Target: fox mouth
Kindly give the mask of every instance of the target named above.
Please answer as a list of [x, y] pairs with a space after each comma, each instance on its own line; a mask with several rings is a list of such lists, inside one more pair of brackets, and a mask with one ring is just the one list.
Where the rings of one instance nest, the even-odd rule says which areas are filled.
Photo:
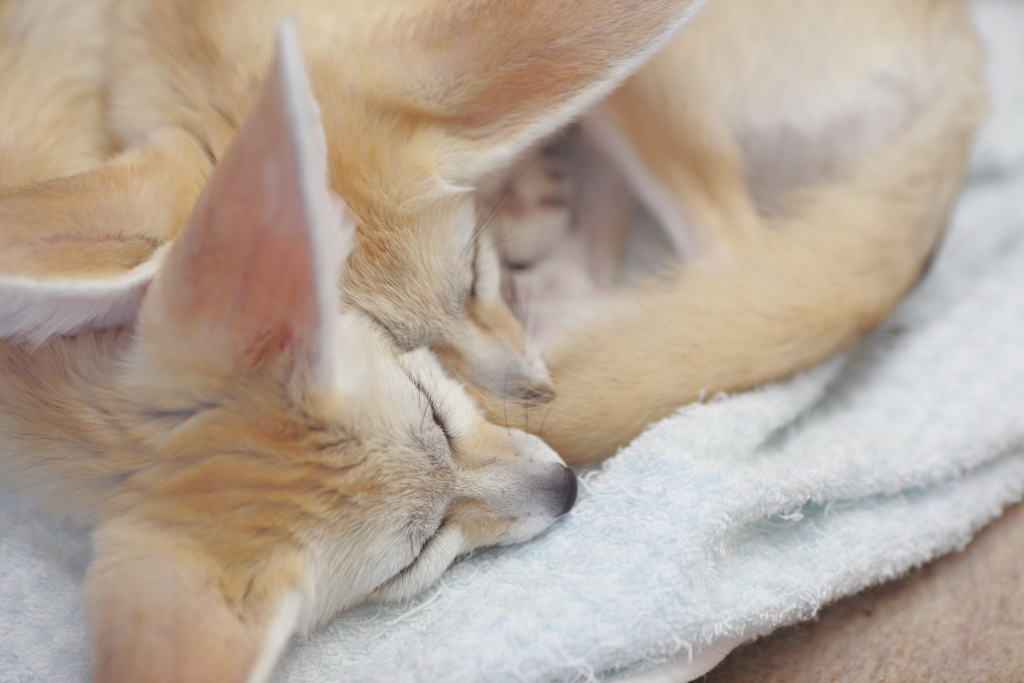
[[424, 541], [415, 557], [404, 567], [382, 583], [372, 593], [385, 599], [398, 600], [408, 597], [418, 592], [434, 581], [447, 568], [457, 556], [461, 542], [461, 532], [454, 526], [443, 521], [431, 535]]
[[394, 581], [411, 572], [420, 561], [431, 549], [442, 532], [448, 524], [446, 520], [442, 520], [433, 533], [421, 544], [419, 551], [409, 564], [398, 572], [385, 583]]

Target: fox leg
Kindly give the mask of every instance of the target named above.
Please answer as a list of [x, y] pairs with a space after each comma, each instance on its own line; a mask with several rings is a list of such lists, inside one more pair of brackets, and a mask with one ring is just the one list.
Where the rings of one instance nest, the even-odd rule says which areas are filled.
[[544, 344], [597, 306], [604, 293], [612, 288], [620, 269], [625, 234], [635, 203], [620, 176], [597, 149], [583, 138], [575, 126], [548, 139], [544, 145], [522, 159], [494, 188], [485, 188], [480, 197], [481, 220], [490, 233], [501, 261], [503, 296], [534, 339]]
[[44, 3], [16, 0], [0, 7], [0, 25], [9, 36], [0, 48], [0, 70], [5, 76], [0, 86], [0, 274], [31, 277], [104, 275], [129, 270], [143, 261], [178, 229], [212, 167], [205, 153], [184, 131], [169, 127], [148, 131], [141, 145], [115, 156], [116, 142], [107, 125], [105, 60], [109, 22], [105, 11], [95, 4], [61, 0]]
[[482, 190], [478, 202], [481, 223], [491, 234], [503, 264], [513, 270], [525, 269], [544, 259], [567, 232], [571, 221], [572, 181], [567, 172], [566, 163], [568, 142], [565, 134], [560, 133], [526, 155], [496, 182]]

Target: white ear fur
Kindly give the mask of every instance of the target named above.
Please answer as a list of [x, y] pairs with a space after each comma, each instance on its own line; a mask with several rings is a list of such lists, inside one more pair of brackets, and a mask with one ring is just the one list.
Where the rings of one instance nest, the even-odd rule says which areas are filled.
[[497, 3], [491, 0], [452, 0], [442, 3], [423, 3], [423, 10], [408, 14], [411, 25], [395, 24], [406, 31], [394, 33], [395, 46], [379, 59], [384, 63], [395, 60], [391, 73], [408, 73], [409, 79], [397, 81], [417, 104], [442, 116], [446, 127], [461, 134], [470, 146], [452, 170], [455, 184], [475, 184], [480, 175], [503, 167], [528, 145], [553, 132], [608, 93], [665, 44], [678, 29], [694, 17], [706, 0], [521, 0]]
[[[277, 38], [277, 51], [268, 81], [273, 81], [288, 121], [288, 134], [297, 163], [299, 189], [306, 220], [319, 317], [320, 347], [327, 352], [331, 347], [333, 310], [337, 302], [338, 269], [353, 247], [354, 227], [346, 215], [343, 203], [328, 190], [326, 143], [316, 102], [305, 70], [296, 27], [292, 20], [286, 18], [280, 25]], [[0, 274], [0, 338], [18, 338], [38, 346], [52, 336], [133, 324], [149, 284], [164, 262], [167, 249], [165, 244], [149, 260], [119, 275], [102, 278], [41, 278]]]
[[287, 19], [280, 26], [275, 57], [257, 99], [227, 151], [218, 162], [188, 222], [170, 250], [145, 301], [142, 325], [170, 323], [155, 336], [183, 342], [188, 347], [202, 350], [201, 362], [247, 363], [267, 350], [286, 349], [299, 352], [316, 366], [333, 365], [340, 267], [353, 248], [355, 226], [329, 188], [326, 144], [317, 105], [305, 72], [295, 24]]
[[276, 664], [298, 626], [303, 606], [303, 596], [297, 591], [291, 590], [279, 599], [276, 609], [266, 628], [258, 656], [248, 676], [247, 683], [262, 683], [270, 679]]
[[330, 190], [327, 143], [318, 105], [307, 74], [295, 20], [291, 16], [283, 18], [278, 27], [276, 68], [280, 69], [283, 91], [291, 125], [290, 130], [299, 159], [300, 186], [307, 215], [316, 291], [321, 323], [319, 344], [324, 354], [323, 363], [333, 365], [333, 358], [326, 357], [336, 348], [335, 337], [336, 312], [338, 305], [340, 270], [355, 247], [355, 223], [348, 214], [343, 200]]
[[57, 335], [72, 334], [84, 329], [100, 329], [131, 324], [135, 319], [139, 304], [166, 251], [166, 247], [160, 247], [149, 260], [118, 276], [106, 278], [61, 278], [47, 279], [18, 276], [0, 275], [0, 338], [14, 338], [38, 345]]

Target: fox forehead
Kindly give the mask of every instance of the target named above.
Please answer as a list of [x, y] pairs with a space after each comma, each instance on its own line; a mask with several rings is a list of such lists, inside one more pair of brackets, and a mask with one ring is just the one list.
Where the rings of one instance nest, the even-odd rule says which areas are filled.
[[[477, 221], [475, 195], [467, 189], [447, 187], [435, 174], [424, 173], [412, 187], [389, 190], [385, 181], [371, 186], [353, 182], [349, 168], [335, 173], [333, 188], [346, 203], [359, 226], [359, 248], [354, 251], [349, 263], [346, 284], [348, 297], [384, 320], [392, 334], [416, 337], [409, 342], [417, 344], [427, 341], [434, 329], [466, 315], [466, 298], [473, 281]], [[406, 178], [417, 172], [411, 165], [399, 172]], [[362, 163], [361, 157], [353, 154], [351, 163]], [[393, 324], [396, 319], [410, 319], [407, 323]], [[339, 152], [333, 147], [332, 156]]]

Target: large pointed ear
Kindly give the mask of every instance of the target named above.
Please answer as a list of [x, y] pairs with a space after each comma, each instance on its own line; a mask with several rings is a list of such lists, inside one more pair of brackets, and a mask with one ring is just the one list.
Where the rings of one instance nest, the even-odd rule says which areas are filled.
[[210, 171], [210, 160], [187, 133], [165, 128], [154, 135], [149, 146], [128, 150], [91, 171], [0, 192], [0, 337], [13, 337], [40, 343], [52, 335], [73, 333], [82, 329], [126, 325], [134, 321], [140, 301], [161, 260], [163, 248], [184, 222]]
[[276, 55], [255, 104], [210, 178], [184, 230], [171, 247], [143, 305], [140, 323], [143, 339], [174, 345], [174, 353], [203, 369], [235, 370], [286, 350], [316, 364], [327, 360], [333, 346], [331, 328], [339, 302], [338, 269], [353, 247], [355, 229], [340, 201], [328, 190], [327, 151], [318, 109], [306, 75], [295, 26], [286, 20], [279, 30]]
[[388, 34], [398, 43], [383, 60], [390, 82], [406, 89], [395, 96], [443, 122], [476, 143], [485, 163], [492, 157], [516, 151], [560, 126], [622, 81], [696, 13], [705, 0], [438, 0], [392, 24], [397, 28]]
[[[45, 272], [25, 271], [21, 260], [0, 275], [0, 337], [16, 338], [37, 346], [53, 336], [78, 332], [84, 328], [96, 329], [130, 324], [135, 318], [139, 303], [162, 258], [164, 249], [150, 243], [146, 259], [131, 267], [101, 269], [99, 273], [91, 269], [96, 263], [95, 258], [79, 273], [62, 259], [61, 265]], [[113, 240], [97, 240], [86, 246], [94, 249], [106, 245], [113, 259], [124, 254], [126, 244]]]
[[93, 534], [94, 555], [85, 584], [84, 599], [95, 651], [95, 680], [99, 683], [217, 683], [267, 680], [301, 618], [304, 579], [300, 560], [287, 554], [257, 558], [227, 566], [211, 556], [179, 530], [141, 521], [119, 518], [102, 523]]

